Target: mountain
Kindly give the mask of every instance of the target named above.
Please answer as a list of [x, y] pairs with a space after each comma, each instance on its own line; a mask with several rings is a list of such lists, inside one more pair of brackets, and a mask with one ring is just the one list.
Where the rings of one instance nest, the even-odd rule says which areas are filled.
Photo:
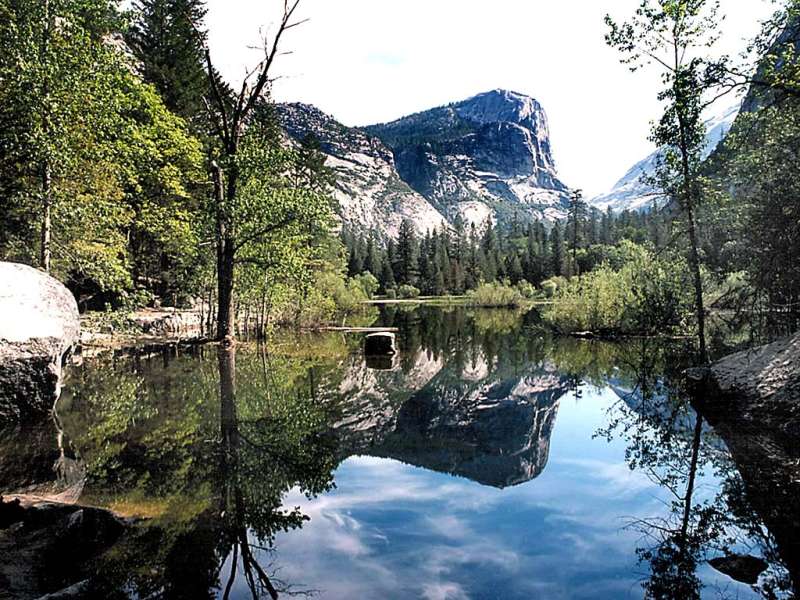
[[403, 368], [397, 366], [389, 370], [374, 370], [359, 356], [352, 357], [346, 367], [346, 375], [330, 400], [341, 407], [342, 414], [333, 428], [342, 457], [362, 455], [390, 458], [428, 469], [458, 475], [485, 485], [502, 488], [532, 480], [543, 472], [549, 455], [549, 444], [561, 397], [570, 391], [569, 381], [551, 365], [537, 363], [505, 365], [479, 353], [468, 368], [458, 368], [424, 350], [418, 350]]
[[456, 103], [415, 114], [387, 123], [358, 128], [347, 127], [312, 106], [301, 104], [282, 104], [278, 110], [281, 122], [289, 137], [298, 141], [311, 134], [318, 139], [338, 177], [335, 193], [342, 221], [355, 230], [374, 231], [394, 237], [403, 218], [410, 218], [420, 233], [460, 219], [480, 226], [489, 218], [496, 222], [524, 221], [534, 218], [556, 219], [565, 216], [568, 203], [568, 189], [558, 177], [553, 158], [546, 114], [540, 104], [529, 96], [504, 90], [493, 90]]
[[364, 231], [374, 231], [389, 237], [396, 237], [401, 223], [406, 218], [411, 220], [419, 232], [441, 228], [446, 222], [443, 216], [421, 195], [409, 187], [400, 177], [396, 168], [392, 151], [378, 139], [358, 129], [346, 127], [313, 106], [298, 103], [278, 105], [279, 119], [288, 136], [298, 142], [312, 134], [319, 142], [322, 150], [327, 156], [326, 165], [334, 169], [336, 176], [334, 196], [339, 208], [338, 213], [343, 222], [352, 229]]
[[[659, 203], [663, 200], [658, 191], [646, 183], [646, 179], [654, 175], [662, 151], [658, 150], [634, 165], [614, 186], [608, 193], [597, 196], [589, 202], [593, 206], [605, 212], [608, 208], [615, 212], [626, 210], [640, 211], [650, 208], [654, 202]], [[704, 158], [709, 157], [730, 130], [740, 110], [741, 105], [737, 104], [728, 108], [705, 122], [707, 132], [704, 153]]]
[[568, 188], [558, 178], [552, 154], [548, 123], [544, 110], [535, 99], [519, 93], [498, 89], [446, 106], [425, 111], [388, 123], [365, 127], [367, 132], [380, 138], [394, 151], [399, 175], [413, 188], [424, 196], [452, 222], [458, 216], [468, 222], [482, 223], [488, 217], [501, 221], [513, 219], [515, 212], [518, 218], [559, 218], [563, 216], [568, 202]]

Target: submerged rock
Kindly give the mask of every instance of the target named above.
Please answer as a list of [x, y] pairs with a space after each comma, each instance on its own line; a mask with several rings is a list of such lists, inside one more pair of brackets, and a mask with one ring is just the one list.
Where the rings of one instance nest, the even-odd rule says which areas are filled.
[[372, 333], [366, 336], [364, 350], [366, 356], [392, 356], [396, 354], [395, 334], [388, 332]]
[[69, 290], [55, 279], [29, 266], [0, 262], [0, 423], [29, 418], [44, 414], [52, 408], [59, 394], [64, 358], [79, 341], [80, 325], [77, 303]]
[[759, 576], [769, 567], [768, 563], [762, 559], [748, 555], [733, 555], [715, 558], [708, 561], [713, 568], [739, 582], [754, 586], [758, 581]]
[[[40, 599], [102, 597], [88, 591], [91, 571], [98, 558], [118, 541], [130, 524], [107, 511], [95, 508], [43, 502], [35, 503], [14, 501], [4, 502], [0, 498], [0, 513], [3, 517], [0, 523], [0, 597]], [[9, 596], [2, 595], [5, 590]]]

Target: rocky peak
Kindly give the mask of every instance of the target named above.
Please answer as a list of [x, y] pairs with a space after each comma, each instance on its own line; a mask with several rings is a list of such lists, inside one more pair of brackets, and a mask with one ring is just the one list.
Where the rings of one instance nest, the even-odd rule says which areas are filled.
[[411, 115], [392, 122], [366, 127], [366, 131], [378, 137], [393, 150], [399, 174], [410, 186], [424, 196], [451, 221], [459, 216], [466, 221], [481, 224], [487, 218], [497, 221], [532, 218], [558, 218], [564, 216], [568, 200], [567, 187], [559, 180], [552, 155], [546, 114], [540, 104], [531, 97], [512, 91], [498, 89], [473, 96], [465, 100]]
[[514, 123], [522, 126], [532, 131], [537, 131], [543, 127], [547, 131], [547, 123], [545, 114], [540, 104], [534, 99], [526, 95], [511, 91], [499, 89], [479, 94], [461, 102], [456, 103], [453, 107], [460, 117], [479, 124], [496, 123]]

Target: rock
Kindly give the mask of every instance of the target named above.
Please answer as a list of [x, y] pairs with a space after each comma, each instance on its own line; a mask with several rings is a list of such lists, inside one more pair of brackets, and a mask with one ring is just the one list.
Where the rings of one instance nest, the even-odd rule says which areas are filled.
[[[694, 404], [726, 445], [743, 481], [749, 502], [772, 534], [777, 552], [795, 582], [800, 582], [800, 464], [800, 371], [800, 334], [764, 346], [731, 355], [714, 364], [706, 371], [691, 372], [689, 382], [694, 389]], [[796, 583], [794, 592], [800, 594]]]
[[80, 327], [77, 303], [69, 290], [55, 279], [29, 266], [2, 262], [0, 266], [0, 423], [31, 418], [45, 414], [52, 408], [60, 392], [64, 359], [79, 341]]
[[41, 596], [36, 600], [66, 600], [86, 598], [90, 588], [90, 584], [89, 580], [83, 580], [62, 590]]
[[396, 354], [395, 334], [390, 332], [368, 334], [365, 339], [365, 344], [364, 351], [366, 356], [391, 356]]
[[13, 524], [21, 521], [25, 515], [25, 511], [22, 507], [19, 499], [14, 499], [6, 503], [1, 495], [0, 497], [0, 529], [5, 529]]
[[758, 581], [759, 576], [769, 567], [768, 563], [762, 559], [748, 555], [733, 555], [715, 558], [708, 561], [713, 568], [739, 582], [754, 586]]
[[[0, 527], [0, 597], [27, 599], [55, 599], [108, 597], [91, 593], [88, 578], [96, 567], [98, 559], [121, 539], [131, 524], [104, 510], [94, 508], [44, 502], [33, 503], [22, 501], [22, 515], [15, 515], [16, 522], [8, 527]], [[21, 510], [18, 504], [14, 511]]]
[[768, 345], [731, 355], [712, 365], [708, 376], [716, 391], [722, 395], [760, 405], [768, 402], [772, 404], [783, 404], [796, 410], [800, 409], [800, 332], [793, 337], [783, 339]]
[[169, 338], [184, 338], [199, 337], [202, 332], [201, 314], [197, 311], [187, 310], [176, 311], [158, 310], [143, 310], [131, 315], [130, 320], [144, 333], [150, 335]]
[[333, 195], [338, 205], [337, 213], [350, 230], [379, 233], [384, 236], [396, 238], [403, 219], [409, 219], [419, 233], [423, 234], [430, 229], [439, 229], [447, 224], [444, 217], [429, 201], [403, 181], [398, 173], [392, 151], [378, 139], [358, 129], [347, 127], [310, 105], [296, 103], [279, 105], [278, 113], [282, 124], [289, 137], [299, 144], [310, 134], [319, 141], [321, 149], [327, 156], [326, 165], [334, 170], [336, 177]]

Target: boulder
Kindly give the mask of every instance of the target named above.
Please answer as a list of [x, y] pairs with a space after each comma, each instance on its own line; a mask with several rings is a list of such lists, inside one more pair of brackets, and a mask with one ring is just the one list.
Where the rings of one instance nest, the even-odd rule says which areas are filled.
[[379, 332], [370, 334], [366, 336], [364, 350], [366, 356], [391, 356], [396, 354], [395, 334], [390, 332]]
[[800, 332], [794, 336], [764, 346], [730, 355], [711, 366], [709, 375], [717, 391], [723, 395], [749, 401], [755, 404], [774, 403], [800, 404]]
[[[794, 594], [800, 594], [800, 465], [800, 334], [764, 346], [730, 355], [707, 368], [690, 370], [687, 375], [694, 388], [693, 403], [727, 447], [742, 479], [748, 502], [773, 536], [777, 553], [794, 580]], [[728, 569], [742, 578], [740, 566], [744, 565], [750, 570], [746, 575], [752, 580], [756, 562], [739, 560], [712, 565], [719, 570]]]
[[770, 566], [767, 562], [760, 558], [748, 555], [734, 555], [714, 558], [708, 561], [711, 566], [718, 571], [730, 577], [736, 581], [750, 585], [754, 585], [758, 582], [759, 576]]
[[45, 414], [52, 408], [59, 394], [62, 377], [62, 367], [66, 356], [79, 341], [80, 327], [77, 303], [69, 290], [55, 279], [32, 267], [12, 263], [0, 262], [0, 423], [31, 418]]
[[177, 311], [155, 310], [142, 310], [131, 315], [130, 320], [146, 334], [161, 337], [175, 339], [185, 339], [198, 338], [202, 333], [201, 315], [198, 311], [184, 310]]

